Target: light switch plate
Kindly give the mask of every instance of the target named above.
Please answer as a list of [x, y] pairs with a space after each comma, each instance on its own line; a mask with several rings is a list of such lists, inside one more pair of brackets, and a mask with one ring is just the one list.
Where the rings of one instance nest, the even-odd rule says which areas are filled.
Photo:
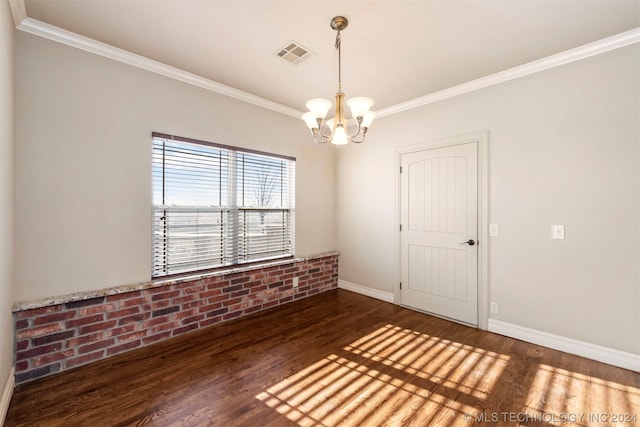
[[500, 229], [499, 224], [489, 224], [489, 236], [492, 237], [499, 237], [500, 235]]
[[551, 235], [552, 239], [564, 239], [565, 237], [564, 229], [564, 225], [552, 225], [551, 228]]

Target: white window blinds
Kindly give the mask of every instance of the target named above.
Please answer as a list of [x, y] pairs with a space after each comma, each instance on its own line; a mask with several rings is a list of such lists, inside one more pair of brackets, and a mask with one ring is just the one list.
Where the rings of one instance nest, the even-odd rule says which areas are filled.
[[154, 133], [152, 154], [153, 194], [153, 276], [155, 277], [289, 256], [294, 254], [294, 206], [295, 159], [167, 135]]

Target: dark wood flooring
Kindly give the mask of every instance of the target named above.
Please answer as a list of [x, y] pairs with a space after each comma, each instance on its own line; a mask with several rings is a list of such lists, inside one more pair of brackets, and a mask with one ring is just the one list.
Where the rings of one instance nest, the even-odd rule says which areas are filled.
[[339, 289], [245, 318], [213, 327], [17, 387], [14, 393], [5, 426], [126, 426], [143, 425], [166, 426], [442, 426], [473, 425], [571, 426], [640, 425], [640, 374], [456, 324]]

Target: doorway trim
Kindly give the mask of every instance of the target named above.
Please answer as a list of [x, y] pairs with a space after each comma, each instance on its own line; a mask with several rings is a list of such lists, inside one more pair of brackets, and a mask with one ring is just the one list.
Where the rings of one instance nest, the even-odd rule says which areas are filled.
[[401, 157], [406, 154], [433, 149], [472, 143], [477, 143], [478, 149], [478, 282], [478, 328], [484, 330], [488, 329], [489, 280], [488, 256], [489, 252], [488, 225], [489, 212], [488, 195], [488, 153], [489, 131], [479, 131], [471, 133], [396, 148], [395, 153], [395, 181], [395, 239], [396, 245], [395, 272], [396, 282], [394, 286], [394, 304], [401, 305], [400, 291], [401, 265], [401, 246], [400, 233], [401, 203], [401, 182], [400, 175]]

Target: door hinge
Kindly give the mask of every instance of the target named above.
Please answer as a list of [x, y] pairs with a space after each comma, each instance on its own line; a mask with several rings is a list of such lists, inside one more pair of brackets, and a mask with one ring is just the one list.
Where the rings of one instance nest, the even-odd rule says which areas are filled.
[[400, 289], [402, 289], [402, 282], [400, 282]]
[[402, 166], [400, 166], [399, 171], [401, 175], [403, 171], [403, 170]]
[[402, 224], [400, 224], [399, 227], [399, 231], [402, 231]]

